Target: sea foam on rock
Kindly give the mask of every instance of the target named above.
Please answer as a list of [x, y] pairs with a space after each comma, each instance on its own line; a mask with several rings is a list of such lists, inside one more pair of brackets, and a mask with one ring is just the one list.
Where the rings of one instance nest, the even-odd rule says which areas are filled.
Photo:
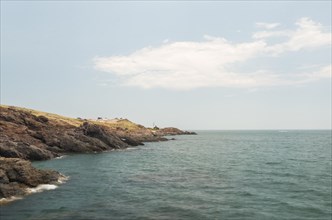
[[37, 169], [33, 167], [30, 161], [28, 161], [16, 158], [8, 158], [0, 157], [0, 195], [1, 203], [12, 201], [23, 196], [31, 193], [38, 192], [45, 190], [55, 189], [57, 185], [63, 182], [66, 178], [65, 176], [56, 171], [50, 170], [43, 170]]

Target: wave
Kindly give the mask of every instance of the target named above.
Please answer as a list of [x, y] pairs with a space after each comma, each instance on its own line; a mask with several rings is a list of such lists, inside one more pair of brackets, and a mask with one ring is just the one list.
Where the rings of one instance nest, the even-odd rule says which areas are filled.
[[[58, 188], [58, 184], [62, 184], [66, 182], [69, 178], [70, 177], [61, 174], [57, 181], [57, 185], [55, 184], [41, 184], [36, 187], [28, 188], [25, 189], [25, 195], [29, 195], [29, 194], [42, 192], [48, 190], [53, 190], [57, 188]], [[11, 196], [12, 197], [4, 198], [0, 198], [0, 205], [1, 205], [12, 202], [13, 201], [23, 199], [23, 197]]]
[[[28, 194], [40, 192], [47, 190], [53, 190], [59, 187], [57, 186], [59, 185], [51, 184], [41, 184], [36, 187], [31, 188], [27, 188], [26, 190]], [[62, 175], [58, 178], [57, 182], [58, 184], [62, 184], [66, 182], [69, 178], [68, 176]]]
[[36, 187], [32, 188], [27, 188], [26, 191], [28, 194], [41, 192], [47, 190], [53, 190], [57, 188], [59, 186], [52, 184], [41, 184]]
[[57, 181], [59, 184], [62, 184], [66, 182], [69, 178], [69, 176], [62, 175], [62, 177], [61, 175]]
[[62, 159], [68, 155], [61, 155], [63, 156], [56, 157], [53, 159]]
[[129, 147], [124, 149], [123, 150], [123, 151], [127, 151], [136, 150], [139, 148], [135, 147]]
[[13, 201], [23, 199], [23, 197], [12, 196], [8, 198], [1, 198], [0, 201], [0, 205], [2, 205]]
[[[58, 185], [54, 184], [41, 184], [36, 187], [31, 188], [27, 188], [26, 191], [27, 194], [37, 193], [50, 190], [54, 190], [54, 189], [58, 188]], [[57, 182], [58, 184], [62, 184], [66, 182], [69, 178], [70, 177], [62, 175], [58, 178]]]

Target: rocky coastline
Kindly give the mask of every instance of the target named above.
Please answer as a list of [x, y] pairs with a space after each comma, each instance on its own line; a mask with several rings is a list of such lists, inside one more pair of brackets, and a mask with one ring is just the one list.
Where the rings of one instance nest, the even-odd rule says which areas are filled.
[[8, 158], [0, 157], [0, 205], [13, 200], [21, 198], [26, 195], [35, 192], [39, 191], [44, 184], [48, 184], [48, 186], [56, 187], [56, 185], [60, 184], [66, 177], [56, 171], [50, 170], [43, 170], [37, 169], [32, 166], [30, 161], [25, 160], [17, 158]]
[[169, 140], [164, 136], [171, 135], [181, 135], [196, 134], [193, 132], [183, 131], [176, 128], [147, 128], [141, 125], [136, 124], [126, 119], [98, 120], [90, 120], [78, 118], [68, 118], [63, 116], [17, 107], [0, 105], [0, 205], [12, 200], [10, 198], [20, 197], [29, 194], [29, 189], [36, 187], [42, 184], [61, 184], [59, 180], [65, 177], [57, 171], [36, 169], [32, 166], [30, 161], [46, 160], [61, 156], [70, 153], [87, 153], [100, 152], [118, 149], [124, 149], [131, 146], [145, 145], [143, 142], [164, 141]]

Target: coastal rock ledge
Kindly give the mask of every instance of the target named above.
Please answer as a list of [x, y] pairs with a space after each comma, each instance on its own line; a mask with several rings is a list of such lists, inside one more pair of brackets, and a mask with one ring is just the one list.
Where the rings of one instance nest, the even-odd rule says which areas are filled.
[[41, 184], [48, 184], [57, 185], [61, 183], [61, 179], [66, 179], [63, 175], [56, 171], [48, 170], [43, 170], [37, 169], [32, 166], [30, 161], [28, 161], [16, 158], [8, 158], [0, 157], [0, 204], [3, 204], [15, 199], [36, 191], [36, 187], [41, 186]]

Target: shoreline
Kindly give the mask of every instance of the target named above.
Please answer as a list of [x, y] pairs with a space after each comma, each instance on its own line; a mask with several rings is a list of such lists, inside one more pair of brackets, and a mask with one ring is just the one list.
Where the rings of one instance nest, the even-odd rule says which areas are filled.
[[66, 177], [57, 171], [36, 169], [32, 166], [30, 161], [36, 161], [54, 159], [60, 159], [68, 154], [85, 153], [97, 153], [132, 148], [140, 145], [144, 145], [144, 142], [155, 142], [172, 140], [164, 137], [171, 135], [192, 135], [196, 132], [183, 131], [179, 129], [171, 127], [167, 128], [147, 128], [141, 125], [133, 123], [127, 119], [95, 120], [90, 120], [78, 118], [75, 119], [62, 116], [19, 107], [0, 105], [0, 205], [17, 200], [33, 192], [40, 192], [49, 189], [56, 189], [47, 185], [57, 185], [61, 184], [58, 180]]
[[57, 181], [57, 184], [40, 184], [35, 187], [27, 188], [25, 190], [25, 194], [20, 196], [12, 196], [8, 197], [0, 198], [0, 206], [5, 205], [14, 201], [24, 199], [25, 197], [31, 195], [29, 194], [40, 193], [44, 191], [53, 190], [54, 190], [60, 186], [62, 184], [66, 183], [67, 180], [69, 180], [69, 176], [65, 176], [61, 174], [61, 175]]

